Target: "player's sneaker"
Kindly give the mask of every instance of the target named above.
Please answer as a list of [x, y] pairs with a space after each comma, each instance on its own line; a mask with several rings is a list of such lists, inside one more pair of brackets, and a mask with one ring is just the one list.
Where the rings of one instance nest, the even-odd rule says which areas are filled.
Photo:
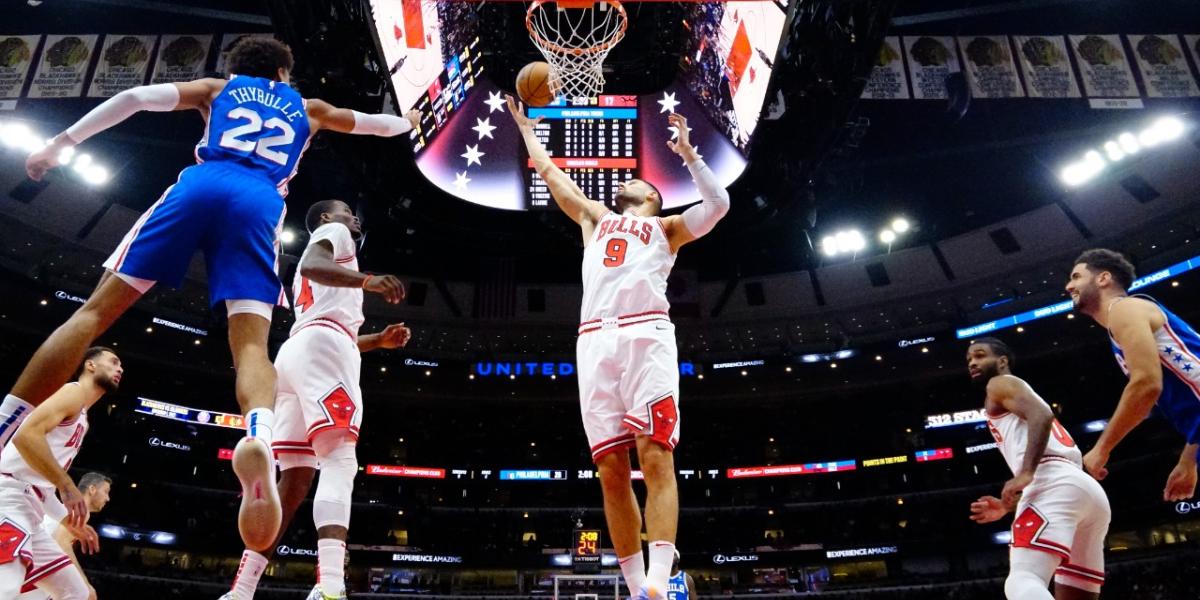
[[228, 592], [227, 592], [221, 596], [220, 596], [218, 600], [234, 600], [233, 592], [232, 591]]
[[274, 463], [270, 449], [261, 439], [245, 437], [236, 446], [232, 457], [233, 468], [242, 486], [242, 498], [238, 519], [239, 532], [247, 548], [261, 552], [270, 549], [276, 538], [281, 524], [281, 506], [276, 485]]
[[313, 586], [313, 588], [305, 600], [346, 600], [347, 596], [344, 592], [337, 596], [326, 595], [321, 588], [319, 584]]

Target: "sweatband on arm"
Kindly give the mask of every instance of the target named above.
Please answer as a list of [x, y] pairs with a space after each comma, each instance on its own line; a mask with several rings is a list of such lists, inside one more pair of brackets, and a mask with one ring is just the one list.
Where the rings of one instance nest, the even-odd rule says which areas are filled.
[[157, 84], [128, 89], [120, 92], [94, 108], [65, 131], [68, 137], [78, 144], [97, 134], [120, 123], [139, 111], [168, 112], [177, 108], [180, 98], [179, 89], [173, 84]]
[[703, 160], [696, 160], [687, 165], [692, 175], [701, 196], [702, 202], [687, 209], [682, 215], [683, 222], [688, 231], [695, 237], [700, 237], [711, 231], [719, 220], [728, 212], [730, 205], [730, 198], [728, 192], [717, 182], [713, 173]]
[[351, 132], [352, 134], [367, 135], [373, 135], [383, 137], [392, 137], [406, 133], [412, 130], [412, 124], [407, 118], [384, 114], [366, 114], [356, 111], [352, 111], [356, 122]]

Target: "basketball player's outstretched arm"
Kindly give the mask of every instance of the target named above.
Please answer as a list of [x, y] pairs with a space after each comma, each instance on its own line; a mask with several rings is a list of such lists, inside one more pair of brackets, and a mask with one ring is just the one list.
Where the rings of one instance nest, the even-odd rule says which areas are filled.
[[1197, 453], [1200, 448], [1200, 444], [1187, 444], [1182, 451], [1179, 461], [1168, 477], [1163, 496], [1164, 501], [1172, 502], [1189, 499], [1194, 496], [1198, 478], [1197, 469]]
[[318, 283], [332, 287], [362, 288], [366, 291], [383, 295], [387, 302], [397, 304], [405, 298], [405, 289], [399, 279], [391, 275], [371, 275], [343, 267], [336, 262], [332, 244], [325, 239], [309, 245], [298, 271], [301, 276]]
[[690, 207], [680, 215], [673, 215], [662, 219], [673, 252], [678, 250], [681, 246], [710, 232], [721, 218], [728, 212], [730, 205], [730, 198], [727, 191], [717, 182], [715, 176], [711, 170], [698, 155], [690, 142], [686, 118], [673, 112], [668, 118], [668, 122], [677, 132], [676, 141], [667, 141], [668, 147], [683, 158], [696, 184], [702, 199], [701, 203]]
[[144, 111], [165, 112], [196, 109], [206, 111], [212, 100], [223, 89], [226, 82], [220, 79], [207, 78], [188, 82], [142, 86], [123, 90], [91, 110], [65, 131], [56, 136], [46, 147], [30, 155], [26, 162], [27, 175], [34, 180], [39, 182], [48, 169], [59, 166], [58, 157], [62, 150], [80, 144], [89, 138], [122, 122], [138, 112]]
[[411, 337], [411, 330], [402, 323], [388, 325], [383, 331], [371, 334], [359, 335], [358, 346], [360, 353], [381, 349], [395, 349], [404, 347]]
[[555, 165], [533, 131], [542, 118], [530, 119], [525, 116], [522, 108], [512, 96], [507, 96], [507, 103], [510, 114], [521, 132], [531, 160], [540, 177], [544, 180], [552, 196], [561, 210], [571, 219], [585, 228], [584, 235], [585, 239], [590, 238], [591, 227], [603, 217], [607, 210], [602, 203], [589, 199], [575, 183], [560, 169]]
[[344, 108], [339, 108], [319, 99], [308, 99], [306, 105], [306, 111], [315, 131], [324, 129], [342, 133], [383, 137], [392, 137], [406, 133], [416, 128], [420, 120], [420, 111], [410, 110], [402, 117], [385, 114], [367, 114]]
[[82, 528], [87, 522], [88, 508], [81, 493], [65, 470], [57, 463], [47, 440], [47, 435], [62, 423], [80, 414], [86, 407], [84, 393], [79, 385], [66, 384], [35, 409], [20, 426], [12, 441], [26, 463], [35, 471], [57, 488], [60, 498], [68, 513], [67, 521], [71, 527]]
[[1129, 378], [1115, 411], [1093, 448], [1084, 456], [1084, 465], [1088, 472], [1098, 479], [1103, 479], [1107, 474], [1106, 465], [1112, 451], [1130, 432], [1150, 414], [1162, 391], [1163, 383], [1157, 345], [1153, 332], [1153, 319], [1161, 314], [1155, 305], [1145, 300], [1133, 298], [1115, 304], [1110, 312], [1109, 323], [1110, 333], [1122, 350]]
[[1019, 494], [1031, 483], [1048, 443], [1054, 418], [1050, 408], [1025, 381], [1010, 375], [1000, 375], [989, 380], [987, 387], [988, 399], [1026, 421], [1027, 429], [1026, 451], [1021, 471], [1006, 483], [1002, 492], [1001, 499], [1006, 506], [1016, 506]]

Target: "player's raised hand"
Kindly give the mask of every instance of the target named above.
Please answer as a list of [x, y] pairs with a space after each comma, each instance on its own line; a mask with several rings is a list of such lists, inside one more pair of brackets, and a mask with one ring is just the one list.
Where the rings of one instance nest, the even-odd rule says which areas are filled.
[[413, 129], [415, 129], [419, 126], [421, 118], [421, 112], [415, 109], [413, 109], [406, 112], [404, 116], [411, 124]]
[[61, 501], [68, 511], [68, 515], [64, 522], [67, 526], [73, 530], [81, 530], [86, 524], [89, 517], [89, 510], [85, 500], [81, 492], [73, 482], [69, 482], [65, 485], [57, 490]]
[[411, 338], [411, 330], [406, 327], [404, 323], [390, 324], [382, 331], [378, 334], [379, 338], [379, 347], [383, 349], [395, 349], [404, 347]]
[[506, 94], [506, 100], [509, 112], [515, 122], [522, 131], [530, 131], [543, 120], [540, 116], [535, 119], [531, 119], [525, 116], [523, 104], [519, 102], [511, 95]]
[[1023, 491], [1032, 481], [1033, 475], [1023, 471], [1006, 482], [1003, 488], [1001, 497], [1004, 504], [1008, 506], [1015, 506], [1019, 499]]
[[73, 145], [65, 136], [61, 134], [43, 148], [28, 156], [26, 162], [26, 171], [29, 178], [35, 181], [41, 181], [48, 170], [60, 166], [59, 155], [64, 149]]
[[404, 300], [406, 292], [403, 284], [398, 278], [392, 275], [372, 275], [364, 282], [363, 289], [370, 292], [383, 295], [385, 300], [392, 304], [397, 304]]
[[687, 125], [687, 119], [683, 116], [677, 113], [673, 113], [667, 117], [669, 126], [675, 130], [677, 134], [673, 139], [667, 141], [668, 148], [673, 152], [681, 156], [686, 162], [690, 162], [698, 158], [693, 147], [690, 143], [690, 134]]
[[1109, 457], [1096, 446], [1083, 457], [1083, 465], [1086, 471], [1090, 474], [1097, 480], [1102, 480], [1107, 476], [1108, 472], [1106, 465]]
[[970, 519], [980, 524], [990, 523], [998, 520], [1004, 516], [1008, 511], [1003, 502], [999, 499], [992, 496], [983, 496], [971, 504], [971, 514]]
[[1188, 464], [1181, 461], [1172, 471], [1169, 476], [1164, 490], [1163, 499], [1169, 502], [1187, 500], [1194, 496], [1197, 483], [1197, 468], [1195, 463]]

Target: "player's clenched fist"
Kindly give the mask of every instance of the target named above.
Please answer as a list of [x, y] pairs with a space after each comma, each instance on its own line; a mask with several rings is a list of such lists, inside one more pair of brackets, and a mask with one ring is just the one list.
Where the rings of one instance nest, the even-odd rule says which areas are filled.
[[988, 523], [996, 521], [1003, 517], [1009, 511], [1001, 500], [992, 496], [983, 496], [971, 504], [971, 514], [970, 519], [980, 524]]
[[405, 296], [405, 289], [403, 283], [396, 277], [392, 275], [372, 275], [364, 282], [363, 289], [367, 291], [383, 295], [386, 301], [393, 304], [397, 304], [404, 300]]

